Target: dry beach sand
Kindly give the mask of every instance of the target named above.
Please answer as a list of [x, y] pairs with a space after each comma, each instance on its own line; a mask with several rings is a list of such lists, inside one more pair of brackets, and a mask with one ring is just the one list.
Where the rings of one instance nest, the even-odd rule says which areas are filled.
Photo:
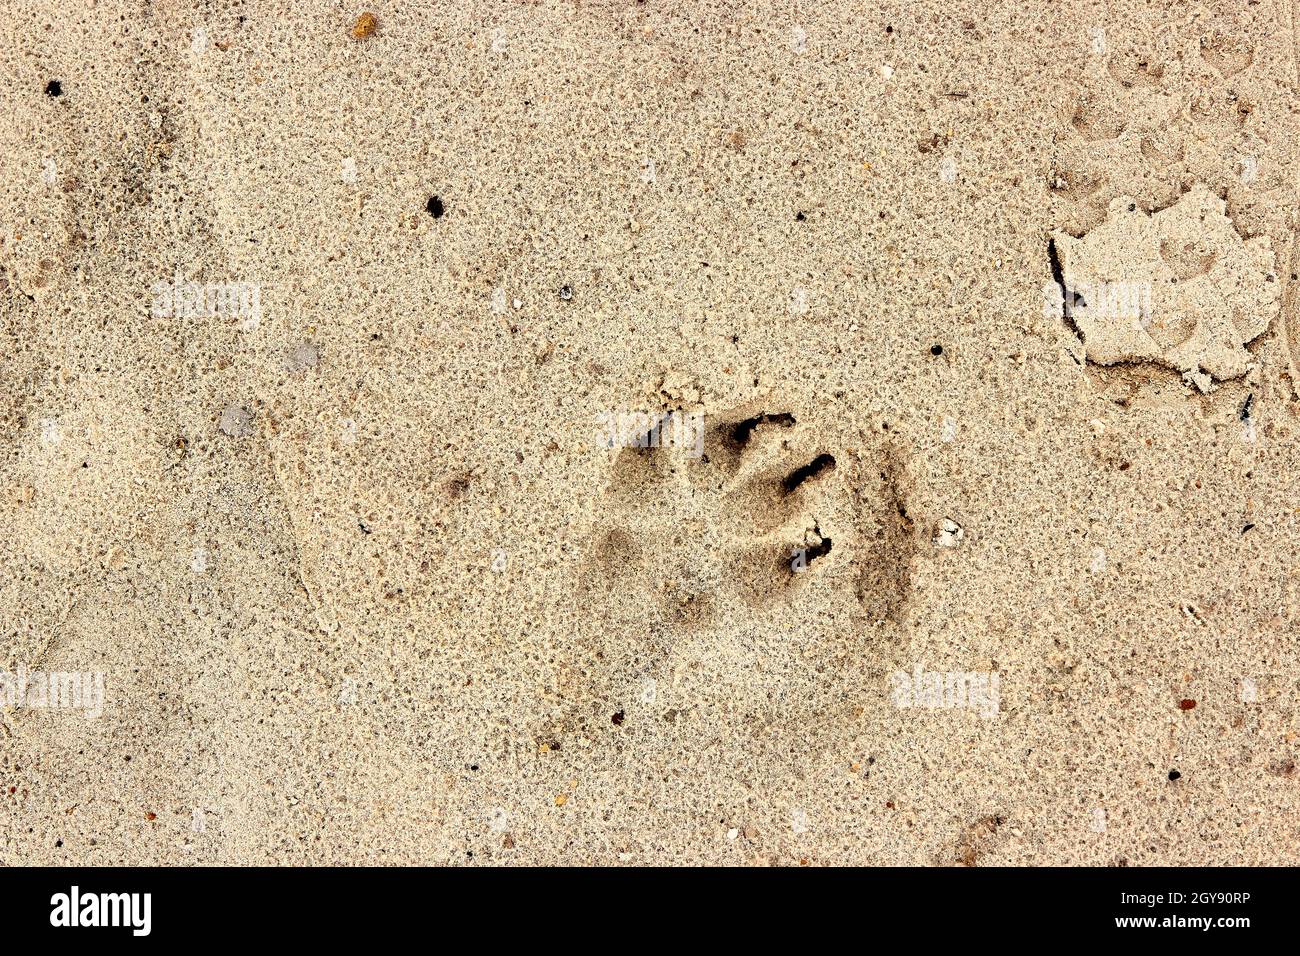
[[[1294, 0], [1216, 2], [575, 3], [3, 2], [0, 195], [0, 862], [8, 864], [1286, 864], [1300, 857], [1297, 678], [1300, 649], [1300, 319], [1297, 315], [1298, 10]], [[80, 700], [49, 691], [50, 673], [77, 676]]]

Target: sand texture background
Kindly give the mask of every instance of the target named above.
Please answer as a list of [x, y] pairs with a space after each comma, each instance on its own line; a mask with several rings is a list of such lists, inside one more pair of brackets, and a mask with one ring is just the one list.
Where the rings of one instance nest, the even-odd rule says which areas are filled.
[[[1294, 2], [703, 3], [667, 0], [578, 3], [2, 2], [0, 156], [0, 668], [103, 674], [103, 714], [11, 704], [0, 721], [0, 863], [1156, 864], [1297, 863], [1300, 469], [1296, 290], [1297, 16]], [[601, 447], [602, 412], [702, 413], [705, 451]], [[892, 674], [997, 674], [997, 707], [899, 706]], [[1068, 287], [1138, 280], [1156, 292], [1133, 316], [1049, 308], [1058, 277]], [[258, 294], [213, 315], [158, 305], [156, 289], [179, 280]]]

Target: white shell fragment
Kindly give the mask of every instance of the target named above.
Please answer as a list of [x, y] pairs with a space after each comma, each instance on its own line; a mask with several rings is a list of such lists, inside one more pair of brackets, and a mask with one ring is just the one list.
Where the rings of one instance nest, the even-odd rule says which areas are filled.
[[955, 521], [945, 518], [940, 522], [938, 531], [934, 538], [934, 543], [941, 547], [954, 547], [958, 545], [964, 536], [964, 530]]

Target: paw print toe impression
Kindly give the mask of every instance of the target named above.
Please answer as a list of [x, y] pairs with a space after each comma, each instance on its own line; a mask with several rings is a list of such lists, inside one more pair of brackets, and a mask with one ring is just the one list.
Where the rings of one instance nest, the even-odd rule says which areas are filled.
[[[783, 408], [750, 407], [712, 418], [703, 428], [703, 440], [695, 447], [663, 447], [651, 441], [611, 450], [610, 482], [592, 535], [585, 579], [589, 586], [611, 589], [611, 600], [624, 607], [628, 601], [646, 601], [655, 616], [668, 625], [689, 630], [713, 624], [736, 605], [749, 610], [774, 608], [793, 602], [805, 587], [833, 566], [849, 562], [835, 538], [852, 542], [866, 538], [855, 525], [859, 518], [870, 522], [871, 556], [878, 559], [874, 510], [858, 516], [857, 497], [836, 454], [819, 447], [810, 429], [801, 429], [794, 413]], [[908, 582], [892, 572], [890, 582], [906, 589]]]

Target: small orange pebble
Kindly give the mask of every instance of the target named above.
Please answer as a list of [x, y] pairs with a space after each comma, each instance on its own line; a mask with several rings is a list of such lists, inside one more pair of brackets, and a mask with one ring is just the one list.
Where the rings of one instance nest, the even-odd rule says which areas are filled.
[[352, 37], [357, 40], [361, 40], [370, 37], [376, 32], [377, 26], [377, 20], [374, 14], [369, 12], [365, 12], [360, 15], [351, 31]]
[[154, 821], [157, 817], [156, 813], [152, 812], [146, 812], [145, 816], [147, 821]]
[[1180, 709], [1186, 711], [1196, 708], [1197, 702], [1193, 699], [1185, 698], [1180, 701], [1179, 704]]
[[554, 803], [558, 807], [564, 806], [568, 800], [568, 795], [561, 793], [555, 797]]

